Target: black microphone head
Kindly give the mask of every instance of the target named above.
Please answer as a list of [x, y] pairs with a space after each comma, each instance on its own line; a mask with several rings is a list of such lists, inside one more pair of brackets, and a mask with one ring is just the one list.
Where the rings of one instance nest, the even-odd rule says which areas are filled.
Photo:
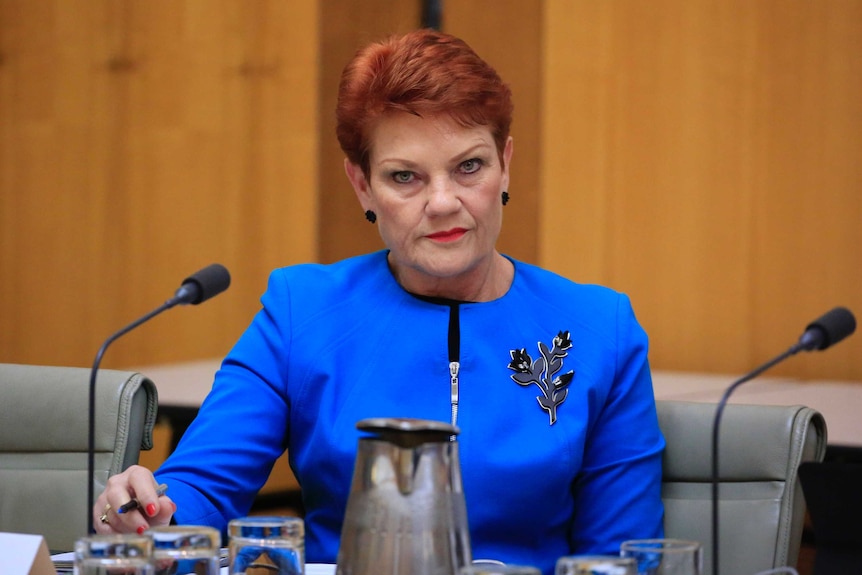
[[231, 279], [228, 270], [220, 264], [215, 263], [204, 268], [183, 280], [182, 285], [175, 294], [176, 303], [197, 305], [221, 293], [229, 287]]
[[836, 307], [808, 325], [800, 341], [804, 350], [823, 350], [839, 342], [854, 332], [856, 327], [856, 321], [852, 312], [844, 307]]

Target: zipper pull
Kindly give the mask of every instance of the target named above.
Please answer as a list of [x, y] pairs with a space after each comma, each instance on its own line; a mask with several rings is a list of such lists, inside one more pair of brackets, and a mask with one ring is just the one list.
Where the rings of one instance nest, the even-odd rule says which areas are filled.
[[[453, 426], [457, 426], [458, 414], [459, 388], [459, 383], [458, 374], [459, 376], [460, 363], [456, 361], [449, 362], [450, 376], [451, 408], [451, 423]], [[450, 441], [454, 442], [456, 438], [455, 434], [450, 436]]]
[[459, 397], [459, 384], [458, 377], [460, 366], [459, 362], [454, 361], [449, 363], [450, 377], [451, 404], [455, 407], [458, 403]]

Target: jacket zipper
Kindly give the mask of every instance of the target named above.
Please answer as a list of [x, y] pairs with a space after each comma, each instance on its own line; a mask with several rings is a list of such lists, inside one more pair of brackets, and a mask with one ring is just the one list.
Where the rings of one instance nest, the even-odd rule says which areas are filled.
[[[449, 370], [450, 378], [451, 421], [452, 426], [457, 426], [459, 397], [460, 346], [460, 334], [459, 303], [451, 303], [449, 320], [448, 333]], [[455, 434], [450, 437], [451, 442], [455, 440]]]

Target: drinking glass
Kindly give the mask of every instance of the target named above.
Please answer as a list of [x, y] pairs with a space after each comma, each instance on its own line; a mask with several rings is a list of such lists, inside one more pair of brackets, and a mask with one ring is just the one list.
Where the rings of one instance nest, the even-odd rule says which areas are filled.
[[566, 556], [559, 558], [556, 564], [555, 575], [638, 575], [636, 559], [617, 556], [591, 555], [575, 556]]
[[230, 574], [264, 575], [303, 575], [305, 559], [304, 546], [304, 523], [302, 518], [274, 516], [253, 516], [230, 521], [228, 526], [229, 542]]
[[479, 561], [463, 567], [459, 571], [459, 575], [541, 575], [541, 571], [535, 567], [522, 565], [504, 564], [499, 562], [483, 561]]
[[702, 548], [699, 542], [674, 539], [645, 539], [643, 540], [632, 540], [623, 542], [621, 546], [621, 556], [626, 557], [632, 557], [638, 562], [638, 575], [702, 575]]
[[220, 575], [220, 534], [217, 529], [200, 526], [189, 526], [171, 525], [152, 527], [144, 533], [153, 539], [153, 563], [155, 567], [156, 575], [168, 575], [190, 573], [197, 575]]
[[76, 541], [74, 555], [74, 571], [76, 575], [154, 575], [154, 568], [151, 562], [153, 542], [149, 536], [135, 534], [117, 535], [94, 535], [82, 538]]

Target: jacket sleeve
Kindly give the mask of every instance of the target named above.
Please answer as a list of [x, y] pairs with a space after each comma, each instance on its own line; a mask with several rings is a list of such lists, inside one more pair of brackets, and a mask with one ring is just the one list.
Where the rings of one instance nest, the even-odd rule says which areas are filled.
[[271, 275], [268, 288], [262, 299], [263, 306], [226, 358], [216, 375], [212, 389], [203, 403], [197, 416], [177, 447], [156, 473], [157, 480], [169, 484], [169, 495], [177, 505], [176, 518], [179, 523], [207, 525], [224, 531], [230, 518], [247, 515], [258, 491], [267, 479], [276, 459], [282, 454], [287, 444], [288, 403], [285, 389], [284, 372], [285, 358], [289, 356], [290, 297], [283, 274], [277, 271]]
[[616, 317], [616, 339], [615, 376], [605, 400], [588, 434], [582, 468], [573, 484], [575, 511], [571, 528], [573, 553], [618, 554], [621, 541], [638, 538], [655, 538], [663, 536], [663, 506], [661, 498], [662, 456], [665, 441], [659, 429], [648, 359], [648, 343], [646, 334], [637, 321], [627, 297], [619, 294]]

